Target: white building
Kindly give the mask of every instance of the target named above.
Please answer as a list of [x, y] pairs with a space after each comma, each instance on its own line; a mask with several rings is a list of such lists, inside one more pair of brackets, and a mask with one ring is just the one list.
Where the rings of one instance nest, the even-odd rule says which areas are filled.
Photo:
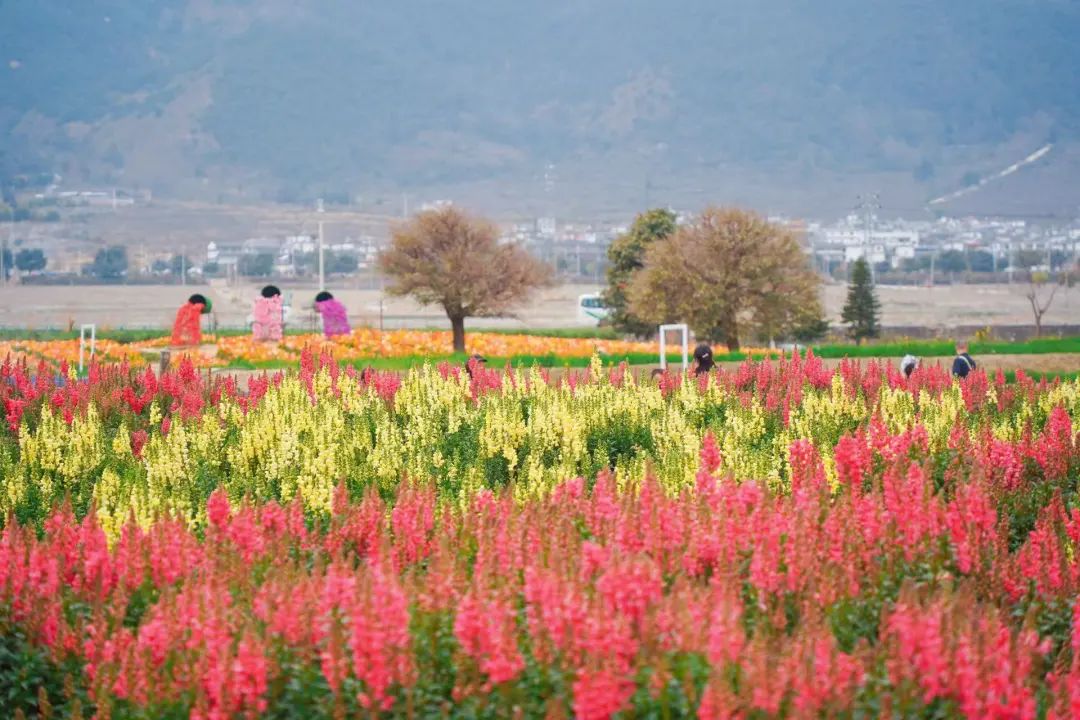
[[846, 262], [853, 262], [864, 257], [871, 263], [876, 265], [885, 262], [887, 258], [885, 246], [880, 244], [874, 245], [864, 245], [849, 245], [844, 247], [844, 258]]
[[902, 260], [914, 258], [920, 243], [920, 232], [912, 229], [875, 229], [868, 235], [865, 230], [849, 223], [815, 230], [813, 243], [816, 247], [835, 248], [843, 248], [845, 261], [851, 262], [865, 256], [869, 262], [876, 264], [888, 262], [897, 267]]
[[538, 218], [536, 222], [536, 229], [538, 234], [543, 237], [550, 238], [554, 238], [557, 231], [557, 223], [555, 218], [547, 217], [542, 218]]

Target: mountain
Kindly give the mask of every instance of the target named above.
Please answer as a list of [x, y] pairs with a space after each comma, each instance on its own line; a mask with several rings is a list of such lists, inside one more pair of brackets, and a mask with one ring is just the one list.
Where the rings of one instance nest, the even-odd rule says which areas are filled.
[[[0, 138], [0, 173], [59, 172], [69, 182], [104, 182], [146, 187], [179, 197], [240, 197], [288, 201], [400, 192], [475, 195], [481, 205], [576, 204], [583, 210], [633, 208], [647, 202], [738, 201], [798, 212], [848, 207], [859, 189], [879, 190], [892, 206], [917, 208], [1052, 142], [1056, 150], [1039, 162], [1050, 167], [1080, 140], [1080, 51], [1080, 4], [1071, 0], [816, 0], [686, 0], [676, 3], [642, 0], [411, 0], [389, 3], [337, 0], [0, 0]], [[1054, 183], [1073, 173], [1053, 171]], [[1025, 182], [1041, 171], [1034, 163]]]

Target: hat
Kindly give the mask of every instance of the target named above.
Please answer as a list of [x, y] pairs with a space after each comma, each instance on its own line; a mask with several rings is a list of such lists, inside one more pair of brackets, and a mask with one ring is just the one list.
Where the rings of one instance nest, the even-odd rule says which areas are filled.
[[190, 296], [188, 300], [188, 304], [201, 304], [203, 307], [200, 314], [210, 314], [212, 307], [212, 302], [201, 294], [197, 293]]

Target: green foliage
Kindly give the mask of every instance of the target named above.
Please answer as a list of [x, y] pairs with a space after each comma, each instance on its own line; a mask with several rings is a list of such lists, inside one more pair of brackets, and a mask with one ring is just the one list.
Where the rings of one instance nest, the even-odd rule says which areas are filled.
[[982, 250], [968, 251], [966, 261], [968, 266], [972, 272], [993, 272], [995, 268], [995, 261], [992, 253]]
[[272, 274], [274, 267], [274, 256], [269, 253], [260, 253], [256, 254], [245, 254], [240, 257], [238, 264], [238, 270], [239, 274], [249, 277], [267, 277]]
[[180, 277], [186, 272], [191, 269], [192, 265], [190, 259], [178, 254], [174, 254], [170, 259], [168, 263], [168, 268], [171, 274]]
[[71, 717], [82, 713], [82, 717], [89, 717], [93, 711], [82, 682], [82, 669], [77, 662], [70, 661], [60, 665], [52, 659], [47, 649], [30, 642], [19, 629], [0, 617], [0, 705], [5, 711], [4, 717], [13, 717], [18, 710], [29, 718], [39, 717], [44, 704], [51, 709], [55, 717]]
[[793, 339], [801, 343], [813, 342], [822, 339], [829, 331], [830, 325], [827, 319], [818, 317], [820, 318], [809, 318], [804, 321], [793, 329], [791, 334]]
[[87, 273], [102, 280], [109, 281], [121, 280], [127, 273], [128, 267], [127, 246], [115, 245], [100, 249], [96, 254], [93, 263], [87, 267]]
[[608, 321], [616, 330], [638, 336], [649, 336], [655, 329], [653, 325], [639, 320], [629, 312], [626, 291], [634, 273], [642, 267], [645, 251], [649, 245], [672, 234], [676, 229], [676, 216], [668, 209], [652, 209], [638, 215], [628, 231], [614, 240], [608, 249], [607, 287], [603, 294], [604, 302], [610, 310]]
[[957, 273], [966, 271], [968, 268], [967, 258], [963, 252], [955, 250], [947, 250], [939, 255], [935, 263], [936, 269], [942, 272], [953, 272]]
[[359, 266], [358, 259], [355, 254], [342, 252], [325, 253], [324, 260], [324, 272], [327, 274], [350, 274], [356, 272]]
[[880, 333], [880, 304], [871, 278], [869, 266], [865, 258], [859, 258], [854, 265], [847, 300], [842, 312], [842, 321], [849, 326], [849, 334], [858, 344], [868, 338], [876, 338]]

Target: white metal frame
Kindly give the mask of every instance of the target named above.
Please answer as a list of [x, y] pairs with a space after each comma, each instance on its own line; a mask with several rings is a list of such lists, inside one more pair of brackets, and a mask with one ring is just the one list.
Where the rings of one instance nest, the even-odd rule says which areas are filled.
[[86, 334], [89, 329], [90, 336], [90, 359], [94, 357], [96, 350], [96, 324], [82, 324], [80, 328], [79, 367], [80, 374], [84, 368], [84, 353], [86, 342]]
[[688, 367], [688, 345], [689, 337], [688, 326], [685, 324], [667, 324], [659, 326], [660, 367], [664, 370], [667, 370], [666, 333], [670, 331], [680, 331], [681, 335], [682, 357], [682, 369], [685, 373]]

